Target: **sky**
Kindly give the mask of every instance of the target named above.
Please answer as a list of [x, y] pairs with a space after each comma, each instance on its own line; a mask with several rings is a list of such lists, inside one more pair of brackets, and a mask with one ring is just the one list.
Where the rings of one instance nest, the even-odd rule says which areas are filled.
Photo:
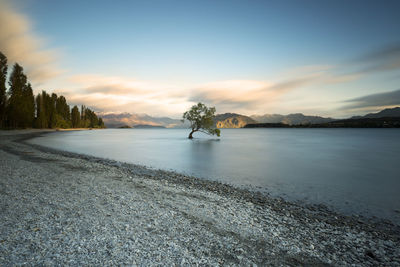
[[195, 103], [202, 102], [217, 109], [217, 113], [234, 112], [247, 115], [272, 113], [279, 114], [300, 113], [341, 118], [373, 112], [400, 105], [400, 1], [335, 0], [297, 1], [235, 1], [172, 1], [166, 0], [126, 1], [110, 1], [0, 0], [0, 50], [8, 57], [10, 64], [17, 62], [23, 66], [36, 94], [43, 90], [64, 95], [71, 105], [86, 105], [99, 112], [106, 113], [128, 112], [178, 118]]

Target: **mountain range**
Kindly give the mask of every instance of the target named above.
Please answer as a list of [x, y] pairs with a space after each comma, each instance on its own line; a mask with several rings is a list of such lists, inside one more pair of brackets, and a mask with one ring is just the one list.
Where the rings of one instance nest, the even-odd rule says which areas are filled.
[[166, 117], [153, 117], [146, 114], [139, 114], [121, 113], [117, 114], [113, 113], [107, 114], [100, 114], [107, 128], [117, 128], [125, 126], [133, 127], [138, 125], [161, 126], [168, 128], [187, 128], [189, 124], [184, 124], [178, 119], [174, 119]]
[[252, 115], [251, 118], [259, 123], [282, 123], [290, 125], [309, 124], [325, 123], [328, 122], [335, 120], [336, 119], [330, 118], [326, 118], [318, 116], [308, 116], [304, 115], [301, 113], [296, 113], [287, 115], [274, 114], [256, 115]]
[[[225, 113], [223, 114], [217, 114], [215, 120], [216, 127], [221, 128], [243, 128], [246, 124], [263, 123], [281, 123], [291, 125], [314, 124], [320, 124], [338, 120], [333, 118], [328, 118], [317, 116], [310, 116], [299, 113], [285, 115], [277, 114], [270, 114], [246, 116], [244, 115], [233, 113]], [[183, 123], [178, 119], [174, 119], [167, 117], [153, 117], [146, 114], [115, 113], [105, 114], [100, 113], [99, 116], [101, 116], [107, 128], [116, 128], [125, 126], [134, 127], [138, 125], [161, 126], [168, 128], [188, 128], [189, 126], [188, 122]], [[397, 108], [385, 109], [376, 113], [370, 113], [363, 116], [356, 116], [349, 118], [352, 119], [372, 118], [395, 117], [400, 117], [400, 107], [395, 107]]]
[[351, 119], [370, 118], [374, 118], [393, 117], [400, 117], [400, 107], [394, 107], [396, 108], [386, 109], [376, 113], [371, 113], [367, 114], [364, 116], [355, 116], [351, 117]]
[[241, 128], [245, 126], [246, 124], [257, 123], [257, 121], [256, 121], [250, 117], [247, 116], [234, 113], [226, 113], [222, 114], [217, 114], [215, 118], [215, 126], [218, 128]]

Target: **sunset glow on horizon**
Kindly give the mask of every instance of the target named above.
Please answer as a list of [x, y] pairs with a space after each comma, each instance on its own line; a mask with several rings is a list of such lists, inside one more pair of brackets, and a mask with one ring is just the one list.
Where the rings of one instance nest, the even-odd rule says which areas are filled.
[[102, 113], [144, 113], [154, 116], [168, 116], [176, 118], [198, 101], [216, 107], [218, 113], [233, 112], [247, 115], [272, 113], [279, 114], [300, 113], [341, 118], [378, 111], [389, 107], [400, 106], [400, 66], [399, 1], [204, 1], [65, 1], [0, 0], [0, 49], [9, 59], [10, 65], [17, 61], [24, 67], [36, 93], [44, 90], [64, 95], [72, 106], [84, 104]]

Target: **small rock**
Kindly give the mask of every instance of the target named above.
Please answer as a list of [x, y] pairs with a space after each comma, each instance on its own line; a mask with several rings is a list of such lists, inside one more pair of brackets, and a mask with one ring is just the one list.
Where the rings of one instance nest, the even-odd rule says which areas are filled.
[[372, 259], [376, 259], [376, 255], [370, 250], [367, 250], [365, 253], [366, 256], [372, 258]]

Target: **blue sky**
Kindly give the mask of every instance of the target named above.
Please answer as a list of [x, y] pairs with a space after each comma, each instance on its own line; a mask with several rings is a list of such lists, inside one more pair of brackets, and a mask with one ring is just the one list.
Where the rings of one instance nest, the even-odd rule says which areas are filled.
[[[126, 112], [177, 116], [198, 100], [217, 107], [217, 111], [250, 114], [303, 112], [309, 114], [343, 117], [400, 105], [400, 101], [372, 103], [366, 106], [349, 106], [349, 100], [385, 92], [395, 92], [399, 89], [400, 73], [400, 1], [146, 1], [76, 1], [26, 0], [8, 1], [0, 0], [9, 14], [17, 14], [28, 23], [27, 29], [20, 30], [19, 35], [25, 35], [37, 42], [31, 53], [39, 53], [33, 62], [26, 61], [27, 72], [40, 69], [40, 54], [45, 54], [46, 64], [59, 71], [51, 75], [33, 75], [35, 89], [53, 91], [64, 94], [74, 103], [87, 102], [100, 112]], [[8, 27], [18, 29], [18, 19]], [[5, 37], [2, 42], [12, 42]], [[15, 61], [25, 61], [15, 56]], [[14, 50], [9, 52], [13, 55], [18, 55]], [[16, 47], [6, 43], [5, 47]]]

